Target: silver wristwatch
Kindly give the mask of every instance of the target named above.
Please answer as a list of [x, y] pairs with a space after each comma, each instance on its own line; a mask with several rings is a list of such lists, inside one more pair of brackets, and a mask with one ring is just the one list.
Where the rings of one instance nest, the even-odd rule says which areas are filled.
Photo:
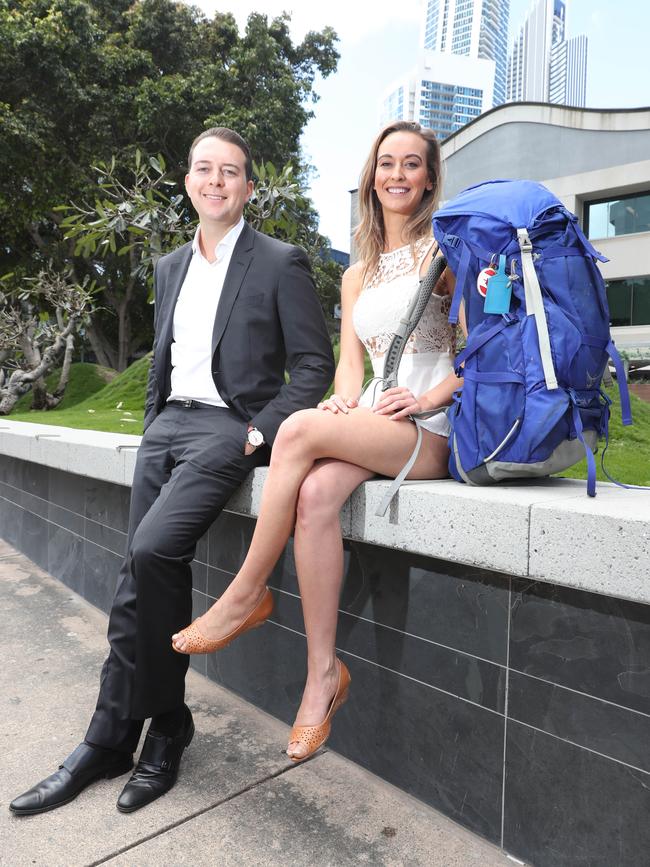
[[247, 443], [253, 447], [258, 448], [263, 445], [265, 441], [262, 432], [253, 427], [248, 429], [247, 438]]

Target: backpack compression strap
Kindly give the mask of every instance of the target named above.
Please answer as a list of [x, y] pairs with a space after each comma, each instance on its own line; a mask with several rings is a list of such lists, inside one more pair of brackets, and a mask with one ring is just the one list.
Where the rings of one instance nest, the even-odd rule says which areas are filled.
[[[382, 385], [382, 392], [397, 385], [397, 371], [407, 340], [419, 322], [435, 288], [447, 265], [446, 260], [443, 256], [436, 257], [435, 253], [424, 279], [420, 281], [419, 286], [397, 328], [385, 357]], [[429, 412], [419, 414], [411, 417], [416, 425], [417, 437], [415, 446], [408, 460], [396, 478], [392, 482], [375, 513], [379, 517], [384, 515], [391, 501], [413, 466], [418, 456], [422, 440], [421, 420], [445, 411], [447, 407], [442, 407]]]
[[534, 315], [538, 338], [541, 359], [547, 390], [557, 389], [558, 385], [553, 363], [547, 322], [544, 308], [542, 295], [532, 256], [533, 247], [526, 228], [518, 228], [517, 234], [521, 255], [525, 295], [526, 312], [527, 316]]

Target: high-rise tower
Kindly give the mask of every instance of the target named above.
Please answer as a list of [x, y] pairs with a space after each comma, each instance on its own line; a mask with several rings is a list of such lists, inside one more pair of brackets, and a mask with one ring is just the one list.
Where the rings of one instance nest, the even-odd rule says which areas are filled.
[[506, 89], [508, 16], [510, 0], [426, 0], [421, 31], [421, 47], [416, 68], [396, 82], [386, 91], [382, 104], [382, 122], [394, 119], [411, 119], [435, 130], [440, 138], [444, 138], [484, 111], [505, 101]]
[[527, 17], [513, 43], [508, 61], [506, 89], [507, 101], [532, 101], [556, 103], [583, 107], [586, 100], [587, 37], [583, 35], [566, 40], [566, 18], [567, 4], [562, 0], [534, 0]]
[[426, 0], [422, 33], [422, 47], [426, 50], [494, 61], [496, 66], [493, 90], [493, 105], [502, 104], [505, 100], [505, 88], [507, 65], [507, 38], [510, 0]]

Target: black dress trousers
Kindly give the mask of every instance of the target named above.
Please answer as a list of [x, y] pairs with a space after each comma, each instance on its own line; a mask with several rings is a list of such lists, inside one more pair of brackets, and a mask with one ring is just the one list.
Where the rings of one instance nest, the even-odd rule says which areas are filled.
[[268, 462], [270, 450], [266, 445], [249, 456], [243, 455], [248, 423], [228, 408], [202, 406], [189, 408], [168, 404], [147, 429], [138, 452], [132, 490], [127, 548], [109, 620], [108, 636], [110, 651], [102, 669], [98, 702], [85, 738], [89, 743], [127, 752], [135, 751], [145, 719], [181, 706], [184, 699], [184, 683], [190, 657], [172, 651], [171, 635], [191, 622], [192, 588], [191, 564], [197, 543], [216, 518], [227, 501], [253, 468]]

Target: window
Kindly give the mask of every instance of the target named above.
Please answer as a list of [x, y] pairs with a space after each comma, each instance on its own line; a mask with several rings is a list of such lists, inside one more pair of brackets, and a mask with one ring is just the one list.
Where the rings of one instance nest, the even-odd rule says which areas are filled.
[[607, 282], [607, 294], [610, 311], [610, 321], [612, 326], [644, 325], [650, 325], [650, 276]]
[[650, 231], [650, 192], [644, 192], [626, 196], [617, 197], [619, 198], [585, 203], [585, 225], [587, 237], [591, 239], [607, 238], [634, 233]]

